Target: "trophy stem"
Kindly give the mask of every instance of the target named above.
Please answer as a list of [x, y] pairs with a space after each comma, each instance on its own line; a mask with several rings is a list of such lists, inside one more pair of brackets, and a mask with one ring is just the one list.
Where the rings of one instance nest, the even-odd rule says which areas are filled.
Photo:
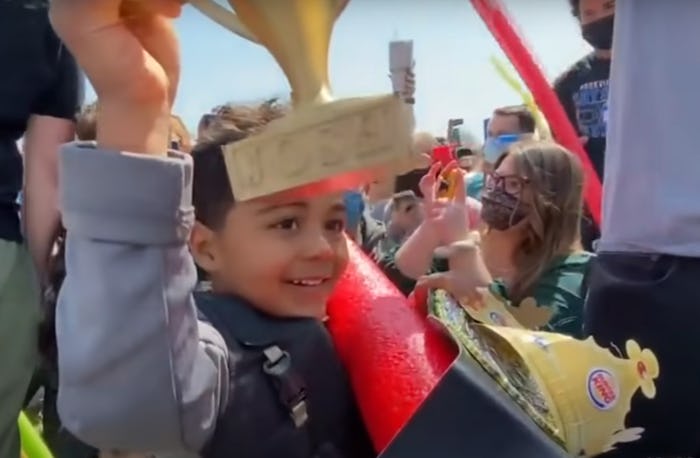
[[307, 105], [315, 105], [332, 101], [328, 75], [328, 56], [330, 40], [335, 20], [344, 3], [337, 0], [228, 0], [244, 25], [273, 56], [284, 72], [291, 87], [292, 104], [297, 108]]

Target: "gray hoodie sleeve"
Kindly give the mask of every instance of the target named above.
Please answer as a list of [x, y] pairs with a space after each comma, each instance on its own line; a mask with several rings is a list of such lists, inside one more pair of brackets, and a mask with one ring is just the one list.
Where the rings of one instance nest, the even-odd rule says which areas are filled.
[[195, 268], [186, 244], [194, 217], [191, 201], [192, 164], [189, 156], [173, 153], [165, 159], [96, 149], [92, 144], [68, 144], [61, 153], [61, 201], [64, 224], [67, 230], [66, 277], [57, 306], [56, 328], [60, 369], [58, 407], [63, 425], [82, 440], [100, 449], [157, 452], [198, 452], [211, 436], [228, 391], [227, 351], [221, 335], [206, 323], [198, 321], [192, 293], [196, 280]]

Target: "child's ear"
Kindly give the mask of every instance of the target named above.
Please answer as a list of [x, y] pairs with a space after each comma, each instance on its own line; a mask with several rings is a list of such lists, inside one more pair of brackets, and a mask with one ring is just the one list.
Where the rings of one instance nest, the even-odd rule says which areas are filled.
[[217, 254], [215, 234], [211, 229], [199, 222], [195, 222], [190, 237], [190, 250], [197, 265], [208, 273], [217, 272], [219, 261]]

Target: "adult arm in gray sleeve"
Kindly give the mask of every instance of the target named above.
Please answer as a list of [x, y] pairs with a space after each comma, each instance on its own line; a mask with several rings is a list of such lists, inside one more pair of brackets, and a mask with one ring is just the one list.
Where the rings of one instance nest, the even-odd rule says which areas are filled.
[[157, 452], [198, 452], [211, 436], [228, 392], [227, 349], [220, 334], [207, 324], [198, 321], [192, 293], [196, 280], [195, 268], [186, 244], [193, 221], [191, 201], [192, 162], [189, 157], [176, 153], [160, 158], [97, 149], [92, 144], [71, 144], [64, 147], [61, 156], [61, 200], [64, 223], [67, 230], [66, 279], [59, 297], [56, 322], [60, 372], [59, 379], [58, 409], [64, 426], [82, 440], [100, 449]]

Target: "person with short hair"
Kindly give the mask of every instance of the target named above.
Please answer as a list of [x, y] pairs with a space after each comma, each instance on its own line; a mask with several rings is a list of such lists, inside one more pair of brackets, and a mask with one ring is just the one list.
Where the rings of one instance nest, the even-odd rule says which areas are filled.
[[[615, 11], [615, 0], [569, 0], [572, 13], [579, 23], [582, 36], [593, 48], [592, 52], [576, 62], [554, 81], [554, 89], [569, 119], [581, 138], [585, 150], [591, 162], [599, 180], [604, 181], [604, 161], [607, 138], [608, 104], [609, 81], [612, 58], [612, 45]], [[600, 236], [600, 229], [593, 220], [586, 205], [582, 222], [582, 241], [586, 249], [593, 250], [594, 243]]]
[[577, 61], [554, 81], [554, 89], [569, 119], [583, 141], [584, 147], [600, 180], [604, 178], [604, 158], [606, 146], [609, 80], [612, 57], [612, 45], [615, 11], [615, 0], [569, 0], [572, 14], [578, 21], [583, 39], [592, 46], [593, 51]]
[[[98, 458], [99, 451], [89, 446], [78, 439], [62, 426], [58, 415], [56, 403], [58, 391], [58, 369], [55, 320], [57, 299], [66, 274], [65, 267], [65, 229], [61, 226], [48, 265], [46, 282], [42, 288], [42, 304], [44, 312], [42, 321], [39, 327], [39, 348], [40, 358], [38, 367], [27, 394], [28, 399], [33, 398], [43, 387], [43, 397], [41, 404], [41, 429], [43, 437], [55, 458]], [[76, 117], [76, 136], [78, 141], [91, 142], [96, 140], [97, 132], [97, 104], [94, 102], [85, 106]]]
[[[75, 116], [82, 102], [82, 77], [73, 57], [53, 31], [47, 13], [48, 1], [0, 1], [0, 60], [2, 67], [0, 74], [0, 368], [0, 457], [19, 457], [20, 443], [17, 421], [37, 360], [37, 330], [40, 319], [40, 304], [39, 284], [46, 281], [48, 264], [59, 224], [58, 199], [58, 167], [57, 152], [60, 145], [74, 138]], [[19, 151], [18, 140], [23, 137], [23, 156]], [[18, 195], [22, 189], [21, 224]]]
[[487, 127], [487, 137], [485, 141], [483, 149], [484, 159], [484, 169], [487, 173], [492, 170], [495, 163], [511, 144], [521, 140], [532, 139], [536, 132], [536, 120], [527, 105], [503, 106], [494, 110]]

